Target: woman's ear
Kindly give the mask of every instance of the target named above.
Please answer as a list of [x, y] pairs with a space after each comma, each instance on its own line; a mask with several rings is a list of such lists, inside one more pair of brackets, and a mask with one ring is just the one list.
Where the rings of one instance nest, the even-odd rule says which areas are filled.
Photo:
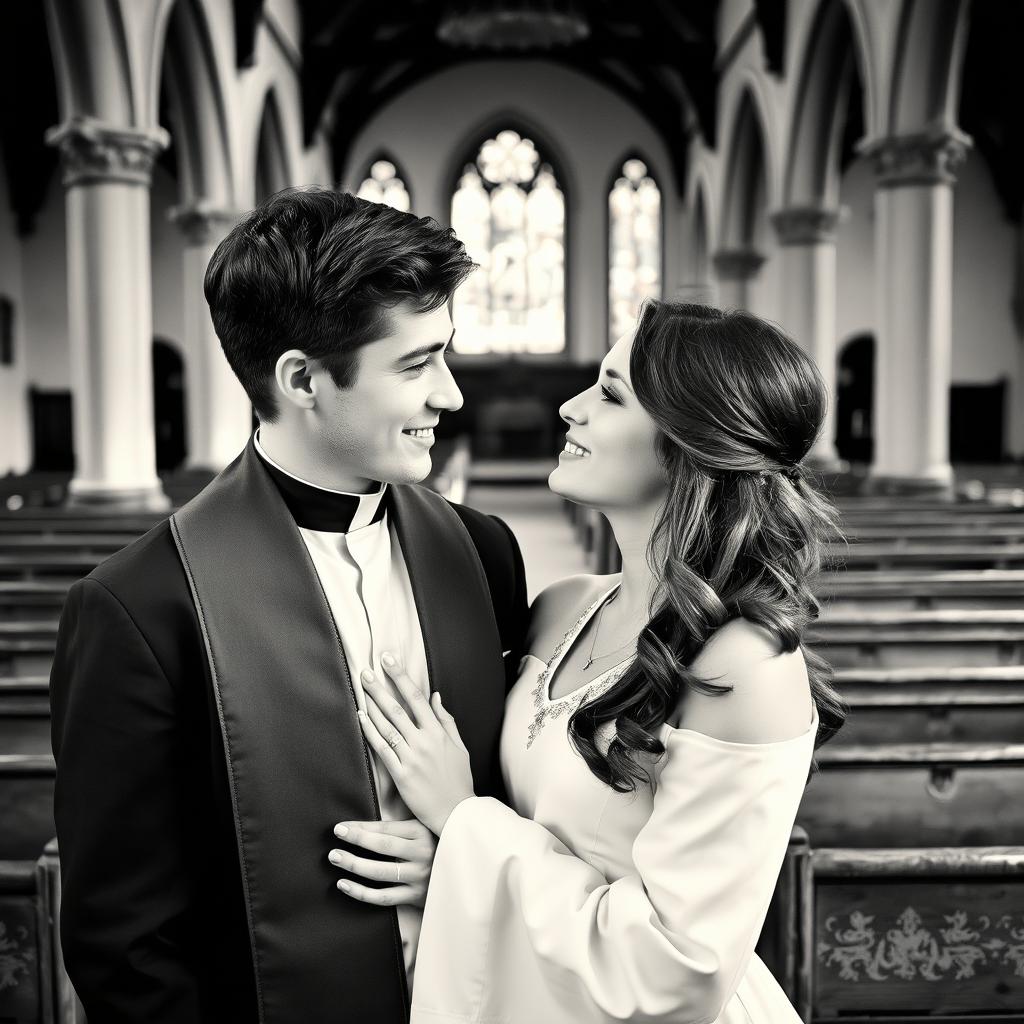
[[275, 379], [277, 388], [282, 397], [299, 408], [310, 409], [316, 404], [316, 385], [313, 379], [310, 361], [302, 350], [292, 349], [281, 354], [275, 365]]

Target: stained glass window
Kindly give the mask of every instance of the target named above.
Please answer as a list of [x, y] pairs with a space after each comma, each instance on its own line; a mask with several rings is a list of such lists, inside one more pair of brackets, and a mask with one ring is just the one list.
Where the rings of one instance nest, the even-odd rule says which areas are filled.
[[659, 297], [661, 289], [661, 198], [658, 186], [642, 160], [634, 158], [626, 160], [609, 193], [609, 336], [611, 344], [629, 330], [643, 300], [648, 297]]
[[457, 332], [454, 347], [460, 353], [556, 353], [565, 348], [565, 201], [552, 168], [542, 158], [533, 142], [510, 130], [501, 131], [482, 145], [475, 160], [465, 166], [452, 200], [452, 227], [479, 268], [455, 294], [453, 316]]
[[394, 164], [390, 160], [381, 159], [372, 162], [367, 175], [357, 191], [357, 196], [375, 203], [385, 204], [399, 210], [408, 212], [411, 207], [410, 195]]

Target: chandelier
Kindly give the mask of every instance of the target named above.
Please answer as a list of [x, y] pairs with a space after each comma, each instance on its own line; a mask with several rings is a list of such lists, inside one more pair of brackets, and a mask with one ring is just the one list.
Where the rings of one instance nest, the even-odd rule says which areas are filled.
[[589, 36], [590, 28], [577, 0], [460, 0], [448, 4], [437, 28], [437, 37], [448, 45], [473, 49], [510, 50], [550, 49], [579, 42]]

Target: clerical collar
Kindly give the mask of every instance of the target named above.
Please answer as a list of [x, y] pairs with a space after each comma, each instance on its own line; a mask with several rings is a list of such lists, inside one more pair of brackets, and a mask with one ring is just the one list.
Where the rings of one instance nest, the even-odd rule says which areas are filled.
[[325, 532], [349, 533], [382, 520], [387, 512], [387, 483], [381, 483], [378, 490], [369, 494], [352, 494], [315, 485], [294, 475], [275, 462], [260, 445], [258, 429], [254, 438], [254, 448], [277, 487], [299, 528]]

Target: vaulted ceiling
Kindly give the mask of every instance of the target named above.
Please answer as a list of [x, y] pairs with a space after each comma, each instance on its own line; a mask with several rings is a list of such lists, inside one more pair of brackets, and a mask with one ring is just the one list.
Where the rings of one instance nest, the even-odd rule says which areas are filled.
[[[496, 56], [514, 60], [545, 58], [572, 69], [614, 90], [655, 127], [671, 154], [676, 185], [682, 191], [685, 181], [685, 159], [690, 138], [697, 130], [713, 142], [715, 123], [715, 25], [719, 0], [644, 0], [628, 4], [617, 0], [577, 0], [571, 7], [587, 18], [589, 37], [571, 45], [522, 51], [457, 48], [439, 40], [437, 29], [450, 4], [443, 0], [413, 0], [387, 5], [378, 0], [300, 0], [303, 16], [303, 85], [304, 123], [307, 141], [325, 116], [333, 126], [331, 142], [336, 172], [341, 172], [354, 139], [376, 111], [390, 100], [427, 76], [460, 64]], [[479, 8], [495, 8], [495, 0], [480, 0]], [[334, 108], [344, 110], [344, 117], [331, 117]], [[473, 6], [464, 0], [458, 8]]]
[[[685, 183], [688, 142], [697, 130], [714, 147], [717, 81], [731, 53], [715, 54], [714, 29], [720, 0], [575, 0], [591, 28], [588, 39], [564, 48], [518, 54], [510, 59], [548, 59], [562, 63], [616, 91], [656, 128], [672, 156], [677, 189]], [[336, 174], [340, 174], [355, 137], [381, 107], [401, 91], [442, 69], [493, 55], [486, 50], [456, 49], [438, 40], [436, 30], [449, 1], [466, 5], [469, 0], [398, 0], [388, 7], [383, 0], [298, 0], [303, 21], [301, 77], [305, 136], [308, 142], [319, 125], [328, 124]], [[29, 233], [56, 169], [57, 153], [44, 143], [44, 133], [59, 120], [53, 65], [42, 2], [4, 4], [0, 26], [0, 144], [6, 172], [9, 203], [21, 234]], [[1019, 222], [1024, 202], [1024, 134], [1019, 130], [1018, 99], [1024, 89], [1024, 64], [1017, 53], [1024, 34], [1024, 3], [974, 4], [965, 62], [961, 122], [989, 166], [1009, 219]], [[757, 30], [762, 36], [769, 70], [779, 73], [784, 64], [786, 0], [754, 0]], [[265, 0], [228, 0], [234, 7], [237, 66], [250, 65]], [[851, 118], [847, 151], [860, 133], [859, 120]], [[164, 158], [173, 174], [173, 159]]]

